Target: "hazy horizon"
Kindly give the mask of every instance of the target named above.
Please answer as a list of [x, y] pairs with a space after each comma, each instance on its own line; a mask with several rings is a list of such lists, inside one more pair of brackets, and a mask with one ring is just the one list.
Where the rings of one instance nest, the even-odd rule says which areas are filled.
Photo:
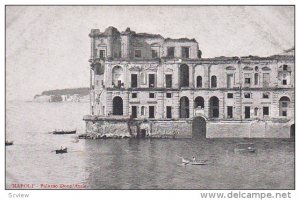
[[88, 36], [90, 29], [98, 28], [102, 32], [109, 26], [114, 26], [121, 32], [129, 26], [133, 31], [160, 34], [166, 38], [196, 38], [204, 58], [222, 56], [246, 56], [250, 55], [267, 56], [279, 53], [294, 46], [294, 6], [288, 6], [6, 6], [6, 94], [8, 100], [15, 99], [31, 100], [34, 95], [46, 90], [83, 87], [89, 87], [89, 76], [90, 40]]

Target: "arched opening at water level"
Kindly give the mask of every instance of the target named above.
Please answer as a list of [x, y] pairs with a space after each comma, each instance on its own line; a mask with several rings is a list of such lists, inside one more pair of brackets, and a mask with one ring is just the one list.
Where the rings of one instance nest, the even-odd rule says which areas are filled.
[[200, 116], [193, 118], [192, 127], [192, 136], [198, 138], [206, 138], [206, 122], [205, 118], [204, 118]]

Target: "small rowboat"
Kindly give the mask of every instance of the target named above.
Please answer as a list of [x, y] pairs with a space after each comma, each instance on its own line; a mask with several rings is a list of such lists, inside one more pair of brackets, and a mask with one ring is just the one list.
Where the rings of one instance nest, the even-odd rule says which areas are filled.
[[189, 164], [193, 165], [206, 165], [206, 162], [198, 161], [194, 161]]
[[239, 144], [238, 144], [234, 150], [234, 152], [247, 153], [255, 153], [256, 151], [256, 149], [253, 143], [241, 143]]
[[56, 154], [60, 154], [67, 153], [67, 148], [62, 148], [64, 149], [55, 150], [56, 152]]
[[13, 141], [5, 141], [5, 146], [8, 146], [13, 145]]
[[53, 134], [76, 134], [76, 130], [68, 131], [58, 130], [60, 131], [55, 130], [54, 132], [53, 130]]

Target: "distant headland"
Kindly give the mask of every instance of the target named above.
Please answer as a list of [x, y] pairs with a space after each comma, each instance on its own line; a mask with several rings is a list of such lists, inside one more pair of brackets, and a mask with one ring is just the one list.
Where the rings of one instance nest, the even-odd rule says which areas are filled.
[[35, 95], [33, 101], [38, 102], [88, 102], [89, 92], [90, 89], [87, 87], [83, 87], [81, 88], [72, 88], [60, 89], [50, 90], [44, 91], [40, 94]]

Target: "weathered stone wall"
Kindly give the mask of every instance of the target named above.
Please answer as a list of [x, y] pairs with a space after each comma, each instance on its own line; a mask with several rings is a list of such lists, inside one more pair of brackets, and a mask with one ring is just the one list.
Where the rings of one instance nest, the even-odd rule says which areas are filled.
[[143, 133], [145, 137], [160, 138], [192, 138], [192, 125], [190, 121], [133, 121], [127, 122], [129, 121], [125, 121], [117, 120], [119, 121], [109, 120], [107, 121], [99, 120], [86, 121], [86, 132], [90, 137], [94, 138], [102, 138], [105, 134], [105, 137], [140, 137]]
[[214, 138], [237, 137], [244, 137], [249, 138], [247, 137], [256, 138], [290, 138], [290, 128], [293, 122], [285, 122], [259, 121], [236, 121], [232, 122], [228, 121], [222, 121], [220, 122], [207, 122], [207, 138]]
[[[88, 135], [93, 138], [111, 137], [140, 137], [163, 138], [191, 138], [193, 135], [192, 124], [192, 120], [182, 120], [178, 121], [162, 120], [144, 121], [146, 120], [86, 120], [86, 131]], [[209, 138], [289, 138], [291, 125], [295, 122], [291, 121], [285, 122], [265, 121], [254, 121], [206, 121], [206, 137]]]

